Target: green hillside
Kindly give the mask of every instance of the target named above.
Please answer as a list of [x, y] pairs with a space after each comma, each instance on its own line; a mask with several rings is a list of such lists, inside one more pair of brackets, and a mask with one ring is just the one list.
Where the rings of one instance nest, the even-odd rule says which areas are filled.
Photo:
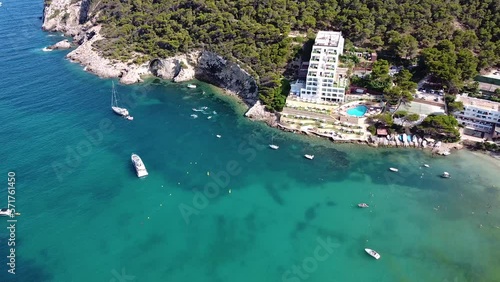
[[288, 36], [290, 31], [300, 31], [313, 37], [316, 30], [341, 30], [345, 37], [356, 44], [387, 52], [404, 59], [415, 58], [422, 49], [437, 46], [440, 41], [448, 39], [456, 46], [455, 50], [469, 49], [478, 59], [478, 69], [500, 64], [500, 2], [496, 0], [451, 0], [447, 1], [433, 0], [410, 1], [406, 0], [373, 0], [369, 1], [349, 0], [308, 0], [304, 1], [290, 0], [224, 0], [220, 1], [200, 0], [183, 1], [175, 0], [94, 0], [94, 12], [99, 11], [99, 22], [104, 26], [103, 33], [110, 40], [96, 44], [108, 57], [125, 60], [130, 58], [135, 51], [145, 55], [140, 61], [158, 57], [164, 57], [198, 48], [211, 50], [238, 62], [248, 70], [259, 81], [262, 99], [273, 108], [279, 109], [283, 99], [275, 89], [280, 83], [280, 76], [286, 65], [297, 53], [305, 38]]

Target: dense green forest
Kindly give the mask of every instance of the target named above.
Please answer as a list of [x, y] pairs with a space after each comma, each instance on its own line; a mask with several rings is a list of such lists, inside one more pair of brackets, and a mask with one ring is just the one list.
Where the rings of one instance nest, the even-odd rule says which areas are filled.
[[[368, 47], [391, 54], [396, 58], [406, 60], [414, 59], [428, 47], [430, 51], [423, 52], [430, 63], [426, 65], [429, 71], [446, 72], [435, 60], [443, 50], [458, 53], [447, 58], [457, 64], [468, 62], [458, 61], [456, 57], [466, 59], [474, 57], [473, 68], [480, 69], [500, 64], [500, 2], [496, 0], [421, 0], [417, 1], [399, 0], [372, 0], [368, 1], [352, 0], [192, 0], [187, 1], [171, 0], [94, 0], [93, 14], [99, 13], [98, 23], [103, 24], [103, 31], [108, 40], [97, 45], [108, 57], [124, 60], [131, 58], [134, 53], [146, 54], [138, 61], [144, 61], [156, 57], [164, 57], [198, 48], [211, 50], [239, 63], [255, 76], [261, 87], [261, 97], [276, 110], [283, 99], [275, 88], [280, 87], [281, 75], [292, 58], [299, 55], [302, 44], [307, 38], [289, 36], [290, 31], [299, 31], [313, 38], [316, 30], [341, 30], [346, 38], [357, 45]], [[463, 79], [467, 74], [453, 74], [453, 79]], [[454, 81], [450, 88], [459, 85], [459, 81]], [[456, 47], [450, 47], [449, 41]]]

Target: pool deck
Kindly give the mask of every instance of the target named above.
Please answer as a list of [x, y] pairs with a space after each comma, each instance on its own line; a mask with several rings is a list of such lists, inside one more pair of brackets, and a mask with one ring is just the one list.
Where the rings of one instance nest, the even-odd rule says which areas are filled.
[[[452, 149], [460, 149], [456, 143], [437, 146], [430, 140], [425, 146], [422, 138], [420, 142], [413, 142], [406, 140], [406, 142], [397, 141], [393, 138], [380, 137], [374, 136], [367, 129], [369, 125], [367, 117], [378, 114], [382, 111], [384, 105], [378, 102], [364, 101], [353, 101], [341, 105], [329, 102], [316, 103], [299, 99], [292, 96], [287, 99], [286, 105], [281, 113], [278, 128], [291, 132], [326, 138], [334, 142], [345, 143], [361, 143], [376, 147], [380, 146], [397, 147], [412, 147], [416, 148], [429, 149], [436, 154], [441, 154]], [[347, 114], [347, 110], [361, 105], [366, 106], [368, 110], [366, 114], [361, 117], [352, 116]]]

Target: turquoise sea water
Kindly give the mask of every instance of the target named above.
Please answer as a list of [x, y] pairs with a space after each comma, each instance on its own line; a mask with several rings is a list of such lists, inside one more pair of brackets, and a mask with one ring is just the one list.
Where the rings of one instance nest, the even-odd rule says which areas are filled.
[[[17, 174], [16, 209], [22, 213], [16, 224], [16, 275], [8, 274], [7, 258], [9, 254], [7, 222], [2, 218], [0, 229], [0, 281], [274, 281], [457, 281], [500, 281], [500, 231], [499, 164], [488, 157], [461, 151], [442, 159], [417, 150], [377, 149], [351, 145], [336, 145], [329, 142], [280, 132], [242, 118], [241, 105], [204, 84], [192, 91], [181, 85], [150, 81], [144, 85], [117, 86], [121, 102], [126, 103], [135, 120], [128, 121], [114, 115], [109, 108], [111, 81], [97, 78], [64, 59], [65, 52], [43, 52], [41, 48], [61, 40], [60, 36], [40, 31], [42, 3], [5, 1], [0, 9], [0, 113], [2, 123], [0, 127], [0, 171], [4, 176], [0, 191], [0, 204], [7, 205], [7, 172], [13, 169]], [[138, 180], [130, 163], [131, 152], [140, 153], [151, 175]], [[364, 248], [376, 249], [382, 257], [378, 262], [364, 253]], [[270, 150], [267, 146], [273, 137], [280, 150]], [[451, 173], [452, 179], [440, 179], [439, 174], [446, 170]], [[371, 208], [358, 209], [356, 203], [367, 202]], [[304, 158], [303, 154], [315, 154], [313, 162]], [[399, 167], [399, 173], [388, 172], [389, 167]]]
[[360, 105], [353, 108], [348, 109], [347, 112], [348, 115], [356, 117], [360, 117], [364, 116], [367, 110], [367, 107], [363, 105]]

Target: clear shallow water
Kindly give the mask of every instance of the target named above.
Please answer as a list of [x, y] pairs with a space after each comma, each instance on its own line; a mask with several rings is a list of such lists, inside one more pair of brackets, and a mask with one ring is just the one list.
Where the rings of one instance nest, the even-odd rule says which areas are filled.
[[360, 117], [364, 116], [367, 110], [367, 107], [363, 105], [360, 105], [353, 108], [348, 109], [347, 112], [348, 115], [356, 117]]
[[[151, 82], [140, 86], [116, 86], [122, 102], [127, 102], [135, 121], [130, 122], [113, 115], [109, 107], [111, 83], [83, 72], [80, 67], [63, 59], [65, 52], [42, 52], [42, 48], [61, 39], [39, 31], [42, 4], [5, 1], [0, 9], [0, 69], [4, 75], [0, 83], [0, 133], [1, 173], [16, 170], [18, 177], [16, 204], [21, 215], [16, 230], [17, 275], [6, 273], [7, 230], [0, 231], [0, 281], [331, 281], [361, 281], [367, 279], [379, 281], [499, 281], [500, 207], [498, 165], [489, 158], [463, 151], [444, 158], [436, 158], [417, 150], [378, 149], [349, 145], [335, 145], [330, 142], [282, 133], [241, 118], [241, 107], [231, 99], [213, 94], [214, 90], [205, 85], [190, 91], [185, 86]], [[137, 179], [129, 160], [131, 151], [140, 154], [151, 174], [145, 179]], [[216, 183], [220, 192], [208, 190], [215, 197], [205, 200], [197, 193]], [[366, 247], [376, 249], [383, 257], [377, 262], [363, 252]], [[279, 151], [267, 148], [273, 135]], [[440, 179], [439, 174], [446, 170], [452, 175], [452, 179]], [[360, 202], [369, 203], [370, 209], [358, 209], [355, 205]], [[314, 161], [304, 159], [303, 154], [315, 154]], [[399, 167], [399, 174], [388, 172], [389, 167]], [[0, 196], [7, 200], [6, 189], [2, 185]], [[192, 111], [206, 106], [205, 113]], [[421, 168], [426, 162], [431, 168]], [[102, 137], [94, 130], [101, 129]]]

